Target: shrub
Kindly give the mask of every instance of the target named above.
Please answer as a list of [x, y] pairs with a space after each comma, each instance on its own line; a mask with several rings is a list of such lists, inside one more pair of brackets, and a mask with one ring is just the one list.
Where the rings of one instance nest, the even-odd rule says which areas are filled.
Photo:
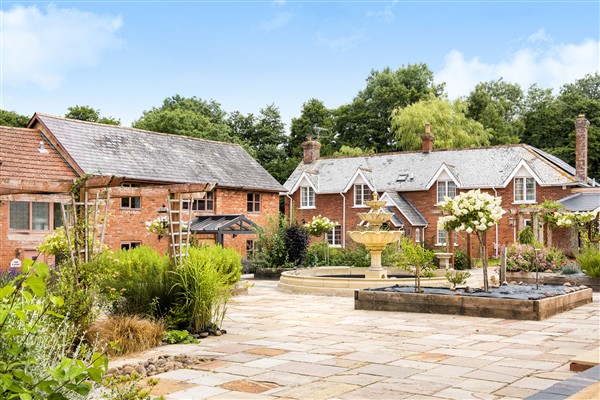
[[170, 312], [168, 319], [170, 326], [177, 327], [185, 323], [191, 332], [198, 333], [213, 325], [220, 326], [226, 312], [226, 305], [231, 293], [231, 285], [239, 279], [241, 272], [241, 257], [235, 251], [217, 246], [211, 246], [198, 249], [190, 248], [189, 256], [185, 262], [174, 271], [175, 282], [172, 289], [177, 299], [177, 304]]
[[568, 263], [565, 255], [558, 250], [550, 248], [543, 248], [538, 251], [537, 260], [535, 256], [535, 248], [530, 245], [513, 244], [507, 247], [507, 271], [520, 272], [530, 272], [535, 271], [537, 266], [538, 271], [551, 270], [558, 270]]
[[596, 278], [600, 278], [600, 251], [593, 245], [589, 245], [575, 257], [582, 271], [588, 276]]
[[421, 292], [420, 285], [422, 275], [426, 277], [434, 275], [432, 269], [435, 268], [432, 262], [434, 258], [434, 254], [433, 251], [428, 250], [406, 237], [401, 237], [402, 255], [399, 260], [399, 266], [415, 274], [415, 292]]
[[72, 346], [73, 340], [72, 333], [76, 328], [71, 320], [51, 310], [61, 310], [64, 299], [53, 295], [46, 290], [46, 283], [49, 277], [49, 268], [43, 263], [32, 264], [31, 260], [26, 260], [23, 267], [23, 272], [0, 288], [0, 369], [2, 376], [0, 387], [0, 399], [81, 399], [91, 391], [94, 383], [99, 384], [107, 369], [109, 359], [97, 353], [93, 353], [83, 346]]
[[136, 314], [159, 318], [165, 315], [173, 300], [169, 293], [172, 283], [172, 277], [169, 273], [170, 263], [168, 256], [160, 254], [148, 246], [141, 246], [130, 250], [123, 250], [113, 253], [107, 252], [102, 255], [98, 268], [106, 271], [102, 284], [104, 290], [115, 293], [121, 296], [118, 301], [113, 303], [112, 312], [119, 314]]
[[535, 242], [535, 238], [534, 233], [531, 227], [532, 226], [526, 226], [519, 232], [518, 237], [518, 241], [520, 244], [527, 245], [533, 245]]
[[566, 275], [571, 275], [580, 273], [581, 271], [578, 266], [570, 264], [566, 264], [568, 265], [563, 266], [561, 270], [561, 274]]
[[448, 271], [445, 276], [449, 282], [453, 285], [453, 288], [456, 288], [456, 286], [461, 284], [465, 284], [467, 279], [472, 275], [469, 271]]
[[201, 342], [192, 336], [190, 334], [187, 330], [171, 330], [164, 332], [163, 341], [169, 344], [193, 344]]
[[469, 269], [469, 261], [468, 256], [466, 252], [459, 249], [455, 249], [454, 254], [454, 269], [457, 270], [465, 270]]
[[259, 250], [254, 257], [255, 266], [259, 268], [271, 268], [292, 267], [287, 260], [288, 255], [285, 240], [286, 236], [285, 219], [281, 215], [279, 218], [268, 218], [265, 228], [258, 228], [258, 246]]
[[[136, 315], [116, 315], [112, 316], [108, 316], [97, 321], [92, 325], [86, 335], [89, 342], [94, 343], [108, 354], [121, 355], [142, 351], [159, 346], [162, 342], [164, 332], [164, 328], [163, 324], [152, 320], [146, 319]], [[115, 343], [115, 346], [110, 346], [111, 343]]]
[[287, 253], [287, 260], [295, 266], [302, 265], [307, 252], [309, 237], [308, 231], [302, 226], [298, 224], [292, 224], [286, 228], [285, 235], [285, 245]]

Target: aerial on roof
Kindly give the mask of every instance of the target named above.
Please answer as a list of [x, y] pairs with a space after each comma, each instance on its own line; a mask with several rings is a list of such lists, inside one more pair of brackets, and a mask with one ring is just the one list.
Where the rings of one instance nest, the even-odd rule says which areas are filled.
[[222, 187], [250, 189], [279, 192], [284, 188], [253, 158], [240, 146], [235, 144], [204, 140], [185, 136], [159, 133], [118, 126], [93, 123], [36, 113], [27, 127], [36, 128], [39, 124], [58, 140], [79, 167], [87, 174], [124, 176], [132, 180], [143, 180], [176, 183], [198, 183], [215, 182]]
[[348, 191], [358, 174], [364, 182], [377, 191], [413, 191], [426, 190], [440, 174], [447, 174], [449, 178], [455, 180], [459, 188], [498, 188], [506, 186], [512, 175], [520, 168], [525, 168], [531, 171], [540, 185], [581, 185], [582, 183], [571, 170], [566, 171], [562, 166], [540, 155], [538, 150], [524, 144], [514, 145], [463, 149], [435, 150], [429, 153], [417, 152], [404, 152], [334, 158], [322, 158], [306, 164], [301, 162], [284, 184], [288, 192], [294, 192], [301, 181], [305, 180], [314, 187], [317, 193], [338, 193]]

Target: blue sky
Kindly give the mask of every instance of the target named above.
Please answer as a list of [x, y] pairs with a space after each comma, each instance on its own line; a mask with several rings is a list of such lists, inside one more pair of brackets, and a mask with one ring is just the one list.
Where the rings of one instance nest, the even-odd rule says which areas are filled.
[[146, 110], [159, 106], [166, 97], [177, 94], [217, 100], [225, 110], [257, 113], [263, 107], [272, 103], [279, 107], [284, 121], [288, 127], [292, 118], [300, 115], [302, 103], [316, 97], [332, 108], [348, 103], [365, 85], [365, 80], [372, 69], [397, 68], [407, 64], [426, 63], [435, 74], [437, 82], [446, 82], [450, 98], [467, 95], [477, 82], [501, 78], [527, 87], [532, 83], [555, 88], [599, 70], [600, 1], [219, 1], [90, 1], [20, 2], [3, 0], [0, 5], [2, 22], [1, 82], [0, 107], [30, 116], [36, 111], [63, 116], [70, 105], [89, 105], [108, 115], [119, 118], [126, 127]]

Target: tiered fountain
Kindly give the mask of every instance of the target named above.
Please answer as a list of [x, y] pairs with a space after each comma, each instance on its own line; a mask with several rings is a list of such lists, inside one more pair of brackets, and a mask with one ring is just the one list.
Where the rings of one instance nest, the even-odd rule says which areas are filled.
[[382, 267], [381, 262], [381, 253], [388, 244], [399, 241], [403, 232], [399, 231], [394, 231], [380, 230], [381, 226], [392, 218], [393, 214], [381, 210], [382, 207], [386, 205], [386, 201], [378, 200], [378, 192], [373, 192], [373, 199], [369, 201], [365, 201], [365, 204], [371, 208], [371, 212], [365, 213], [358, 213], [359, 218], [363, 221], [368, 223], [371, 230], [365, 231], [349, 231], [348, 233], [352, 240], [358, 243], [364, 244], [367, 249], [371, 254], [371, 264], [369, 268], [365, 273], [365, 278], [370, 279], [387, 279], [387, 270]]

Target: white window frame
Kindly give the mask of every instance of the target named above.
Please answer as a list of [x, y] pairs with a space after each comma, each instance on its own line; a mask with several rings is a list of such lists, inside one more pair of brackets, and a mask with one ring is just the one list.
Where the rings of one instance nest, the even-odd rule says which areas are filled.
[[436, 235], [436, 245], [446, 245], [447, 243], [447, 231], [442, 229], [438, 229]]
[[[437, 184], [437, 203], [444, 201], [444, 196], [446, 196], [450, 198], [452, 198], [456, 197], [456, 191], [457, 187], [455, 182], [451, 180], [446, 180], [442, 181], [438, 181]], [[453, 188], [453, 193], [454, 194], [450, 193], [450, 186], [454, 187]]]
[[366, 207], [364, 202], [369, 200], [372, 195], [371, 188], [366, 184], [354, 184], [354, 207]]
[[[532, 177], [514, 177], [514, 204], [521, 204], [536, 203], [536, 180]], [[527, 186], [529, 183], [532, 184], [533, 192], [532, 198], [528, 198], [528, 193]], [[517, 181], [522, 181], [520, 190], [517, 189]], [[521, 197], [520, 199], [517, 197]]]
[[316, 208], [315, 205], [315, 193], [314, 189], [310, 186], [300, 186], [300, 209], [312, 209]]
[[415, 241], [416, 243], [420, 243], [421, 241], [421, 232], [420, 228], [416, 228], [415, 231]]
[[326, 237], [327, 241], [331, 247], [341, 247], [342, 245], [342, 238], [341, 225], [338, 224], [333, 227], [332, 230], [326, 233]]

